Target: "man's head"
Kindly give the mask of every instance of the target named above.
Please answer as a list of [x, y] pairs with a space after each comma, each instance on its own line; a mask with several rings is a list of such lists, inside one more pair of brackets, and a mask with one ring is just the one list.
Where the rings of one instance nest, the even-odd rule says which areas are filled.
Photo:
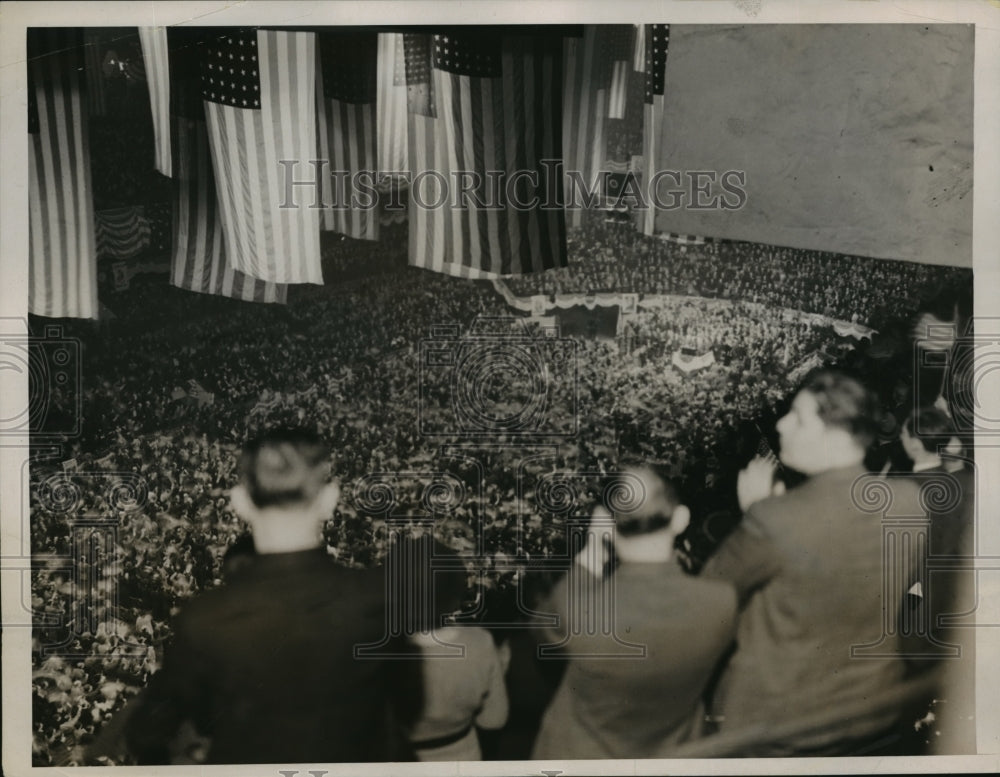
[[793, 400], [788, 412], [778, 422], [777, 427], [780, 437], [780, 459], [786, 466], [808, 475], [860, 463], [864, 458], [865, 452], [877, 435], [879, 412], [876, 396], [858, 380], [840, 372], [825, 369], [813, 373], [805, 382]]
[[[689, 509], [680, 503], [679, 494], [673, 485], [647, 465], [630, 466], [609, 477], [604, 489], [604, 501], [612, 510], [615, 529], [615, 548], [622, 562], [640, 561], [659, 562], [668, 560], [673, 554], [674, 538], [687, 527], [690, 517]], [[608, 516], [602, 510], [595, 513], [595, 518]]]
[[230, 493], [234, 511], [251, 525], [258, 553], [289, 552], [319, 545], [321, 541], [319, 530], [323, 522], [329, 518], [339, 499], [339, 488], [328, 481], [330, 474], [328, 449], [314, 433], [300, 429], [274, 429], [247, 443], [239, 462], [240, 484]]
[[[938, 448], [941, 443], [954, 440], [954, 427], [950, 418], [940, 408], [928, 406], [919, 409], [908, 417], [904, 423], [900, 435], [900, 440], [905, 452], [916, 465], [927, 462], [940, 462]], [[919, 435], [915, 430], [919, 429]]]

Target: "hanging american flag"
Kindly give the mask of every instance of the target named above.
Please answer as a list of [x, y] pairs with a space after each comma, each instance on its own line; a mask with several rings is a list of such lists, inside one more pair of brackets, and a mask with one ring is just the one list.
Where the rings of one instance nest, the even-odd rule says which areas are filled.
[[376, 113], [377, 157], [380, 171], [386, 173], [405, 173], [408, 169], [407, 140], [407, 95], [404, 39], [402, 33], [379, 33], [378, 38], [377, 99]]
[[421, 115], [434, 118], [437, 114], [431, 74], [433, 50], [432, 45], [433, 40], [431, 34], [407, 33], [403, 35], [404, 47], [404, 72], [407, 95], [407, 103], [408, 113]]
[[608, 70], [608, 118], [613, 119], [624, 119], [625, 115], [629, 73], [634, 53], [634, 31], [632, 25], [608, 25], [600, 27], [600, 31], [606, 51], [606, 66]]
[[154, 133], [154, 166], [157, 171], [168, 177], [172, 175], [172, 168], [170, 138], [170, 85], [167, 29], [163, 27], [139, 27], [139, 33], [150, 99]]
[[320, 68], [318, 86], [319, 159], [329, 163], [319, 169], [323, 207], [321, 222], [322, 229], [338, 232], [355, 238], [373, 240], [378, 238], [379, 217], [375, 190], [377, 174], [375, 116], [377, 89], [377, 60], [379, 43], [377, 32], [323, 32], [319, 34]]
[[[643, 180], [647, 187], [655, 172], [656, 161], [660, 155], [660, 134], [664, 113], [664, 100], [666, 68], [669, 40], [669, 25], [647, 25], [644, 38], [646, 58], [645, 91], [645, 109], [643, 129]], [[642, 232], [647, 235], [653, 235], [655, 230], [655, 208], [651, 205], [639, 212], [640, 226]]]
[[105, 50], [107, 46], [108, 30], [104, 28], [84, 28], [85, 56], [85, 70], [87, 86], [87, 98], [90, 117], [104, 117], [107, 113], [107, 104], [102, 66]]
[[[604, 162], [606, 149], [605, 133], [608, 110], [608, 92], [601, 76], [604, 67], [606, 50], [598, 41], [599, 27], [587, 24], [580, 38], [566, 38], [564, 42], [565, 62], [563, 93], [563, 143], [566, 178], [566, 203], [571, 225], [575, 227], [581, 226], [585, 199], [584, 187], [588, 191], [599, 191], [599, 175]], [[579, 176], [578, 182], [571, 178], [574, 174]]]
[[290, 184], [308, 173], [317, 150], [316, 79], [316, 33], [261, 30], [242, 30], [216, 34], [207, 49], [202, 77], [202, 87], [227, 258], [235, 269], [262, 280], [283, 283], [322, 283], [318, 210], [302, 197], [301, 188]]
[[287, 286], [257, 279], [234, 269], [228, 261], [219, 214], [217, 189], [212, 163], [200, 83], [203, 52], [200, 31], [171, 29], [169, 33], [170, 65], [167, 92], [170, 96], [170, 110], [173, 129], [171, 140], [173, 167], [173, 230], [170, 284], [187, 290], [258, 302], [286, 302]]
[[410, 264], [464, 277], [485, 277], [532, 272], [566, 264], [565, 228], [561, 181], [554, 180], [553, 165], [561, 156], [561, 64], [559, 38], [502, 37], [499, 33], [480, 29], [433, 36], [431, 79], [437, 119], [411, 112], [409, 129], [412, 176], [410, 191]]
[[79, 30], [43, 29], [28, 29], [29, 177], [29, 311], [37, 315], [53, 317], [98, 318], [96, 251], [85, 94], [82, 81], [83, 68], [82, 39]]

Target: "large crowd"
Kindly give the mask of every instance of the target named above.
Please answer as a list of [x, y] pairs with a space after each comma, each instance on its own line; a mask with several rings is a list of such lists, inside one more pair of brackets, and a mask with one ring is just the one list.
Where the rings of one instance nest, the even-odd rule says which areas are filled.
[[[954, 281], [957, 271], [731, 242], [681, 248], [597, 221], [572, 238], [572, 267], [508, 281], [517, 295], [618, 290], [661, 301], [625, 318], [618, 341], [578, 339], [574, 369], [544, 368], [555, 410], [575, 414], [576, 432], [546, 458], [525, 460], [516, 435], [499, 431], [464, 459], [444, 447], [469, 441], [459, 432], [432, 437], [421, 434], [422, 347], [438, 324], [456, 324], [463, 333], [478, 319], [510, 317], [513, 313], [490, 283], [456, 279], [405, 266], [405, 225], [389, 225], [377, 246], [343, 238], [324, 243], [328, 286], [292, 288], [287, 306], [242, 303], [168, 288], [161, 276], [141, 276], [113, 300], [119, 318], [99, 325], [66, 323], [66, 333], [81, 342], [82, 434], [66, 442], [59, 459], [46, 459], [43, 447], [32, 469], [32, 552], [56, 560], [37, 569], [31, 585], [35, 628], [34, 761], [39, 765], [81, 763], [86, 748], [156, 668], [172, 615], [194, 594], [221, 584], [224, 555], [246, 528], [227, 506], [240, 446], [260, 430], [285, 425], [314, 427], [333, 450], [332, 466], [345, 494], [325, 532], [330, 552], [349, 566], [378, 565], [387, 548], [387, 518], [439, 519], [441, 535], [454, 546], [475, 547], [481, 531], [480, 581], [494, 599], [512, 596], [523, 577], [517, 561], [555, 556], [565, 547], [565, 513], [518, 487], [558, 472], [605, 474], [625, 455], [658, 462], [689, 492], [710, 490], [729, 475], [747, 426], [770, 414], [794, 386], [787, 375], [811, 353], [836, 354], [854, 346], [830, 328], [786, 320], [785, 308], [823, 313], [873, 324], [915, 309], [925, 289]], [[110, 535], [92, 560], [85, 594], [63, 563], [75, 542]], [[697, 354], [712, 352], [715, 361], [691, 373], [671, 366], [672, 355], [682, 348]], [[586, 515], [597, 496], [582, 475], [573, 510]], [[89, 625], [64, 616], [81, 594], [97, 620]], [[80, 521], [93, 516], [113, 518], [113, 529]], [[134, 486], [124, 499], [111, 487], [123, 478]], [[449, 474], [449, 490], [438, 490], [441, 470]], [[71, 414], [74, 403], [63, 396], [62, 415]]]
[[961, 280], [964, 271], [960, 269], [841, 255], [830, 252], [805, 250], [726, 240], [684, 244], [641, 234], [631, 222], [603, 221], [599, 211], [586, 213], [582, 230], [571, 236], [571, 254], [582, 258], [582, 264], [511, 279], [510, 287], [519, 296], [620, 291], [644, 294], [676, 294], [756, 302], [865, 324], [877, 329], [909, 313], [915, 299]]

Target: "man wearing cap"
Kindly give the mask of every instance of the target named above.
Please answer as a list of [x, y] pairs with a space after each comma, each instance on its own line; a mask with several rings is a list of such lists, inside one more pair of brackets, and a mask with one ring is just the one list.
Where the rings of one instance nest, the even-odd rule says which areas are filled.
[[[688, 524], [689, 514], [671, 485], [645, 466], [616, 475], [604, 492], [623, 486], [638, 495], [635, 508], [612, 515], [601, 506], [594, 513], [587, 547], [578, 555], [573, 568], [554, 589], [547, 610], [558, 613], [560, 643], [569, 660], [565, 675], [544, 717], [532, 754], [536, 759], [635, 758], [652, 757], [699, 734], [703, 711], [700, 698], [716, 663], [733, 638], [737, 603], [734, 588], [723, 582], [688, 577], [674, 559], [674, 539]], [[613, 551], [593, 541], [602, 526], [613, 526], [613, 550], [619, 565], [609, 574], [603, 570]]]

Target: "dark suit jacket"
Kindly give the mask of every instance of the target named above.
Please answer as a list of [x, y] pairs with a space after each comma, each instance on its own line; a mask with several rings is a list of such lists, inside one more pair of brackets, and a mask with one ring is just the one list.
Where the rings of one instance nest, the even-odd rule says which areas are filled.
[[385, 661], [355, 659], [355, 644], [378, 642], [383, 636], [386, 622], [381, 569], [353, 570], [337, 565], [322, 548], [303, 552], [261, 555], [223, 586], [188, 602], [174, 624], [174, 637], [166, 650], [163, 668], [151, 680], [147, 700], [128, 723], [129, 746], [148, 764], [167, 760], [166, 744], [179, 722], [190, 719], [211, 741], [208, 763], [279, 763], [390, 760], [387, 745], [387, 677]]
[[[786, 722], [828, 706], [835, 717], [837, 707], [858, 700], [871, 699], [874, 707], [881, 693], [896, 687], [903, 675], [903, 660], [894, 627], [910, 579], [887, 581], [895, 572], [884, 561], [883, 518], [859, 507], [862, 498], [854, 483], [866, 474], [863, 467], [822, 472], [781, 496], [751, 506], [742, 522], [708, 562], [702, 575], [731, 580], [746, 601], [739, 618], [736, 649], [720, 680], [712, 706], [713, 713], [723, 715], [720, 730], [734, 730], [767, 721]], [[849, 726], [852, 738], [862, 733], [873, 735], [893, 724], [894, 713], [884, 713], [865, 721], [835, 721], [821, 731], [806, 734], [763, 756], [821, 752], [843, 738]], [[892, 515], [917, 514], [914, 483], [898, 477], [886, 486], [892, 496]], [[852, 647], [878, 645], [863, 658], [852, 654]], [[904, 566], [904, 574], [911, 575], [917, 561], [914, 556]]]

